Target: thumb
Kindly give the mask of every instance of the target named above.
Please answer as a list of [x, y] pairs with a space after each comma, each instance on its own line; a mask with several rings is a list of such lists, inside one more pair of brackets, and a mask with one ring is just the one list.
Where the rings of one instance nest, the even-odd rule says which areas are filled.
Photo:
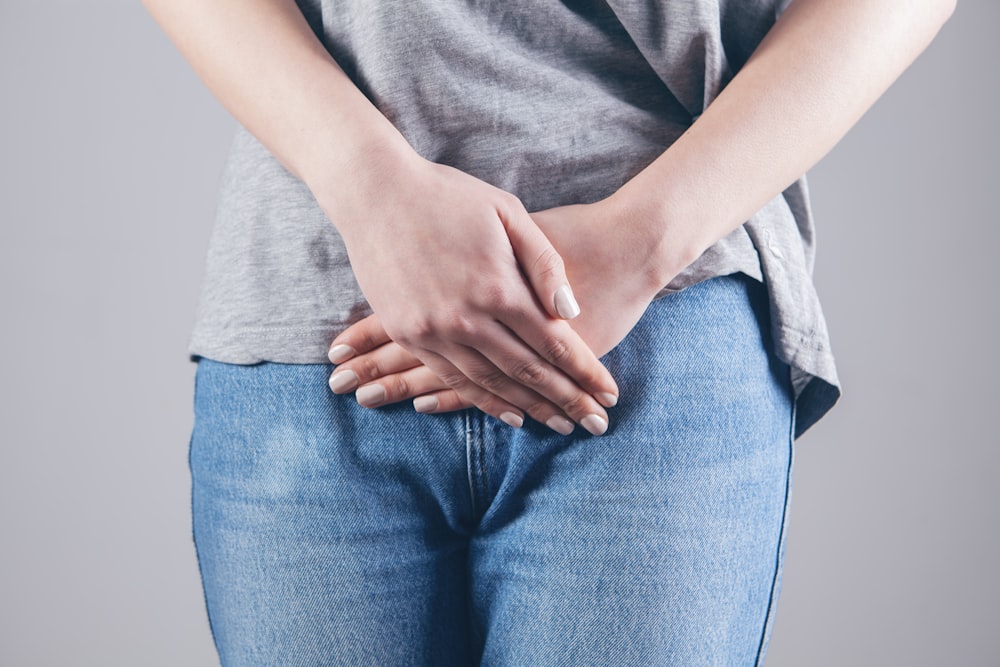
[[548, 239], [523, 207], [500, 216], [505, 228], [515, 256], [521, 269], [527, 277], [536, 296], [551, 316], [563, 319], [572, 319], [580, 314], [580, 308], [574, 296], [565, 272], [565, 266], [562, 258]]

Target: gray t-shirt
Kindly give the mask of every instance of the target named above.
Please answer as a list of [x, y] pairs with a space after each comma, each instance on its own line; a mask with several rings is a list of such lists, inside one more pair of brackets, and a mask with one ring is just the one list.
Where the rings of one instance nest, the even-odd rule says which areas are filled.
[[[347, 74], [424, 158], [453, 166], [518, 196], [529, 211], [576, 203], [591, 203], [611, 194], [669, 147], [715, 98], [768, 31], [785, 4], [780, 0], [663, 0], [655, 3], [618, 0], [411, 0], [392, 2], [361, 0], [297, 0], [314, 31]], [[342, 239], [306, 187], [242, 126], [238, 127], [223, 174], [196, 322], [189, 343], [188, 354], [241, 365], [259, 362], [325, 363], [329, 343], [339, 332], [372, 312], [354, 278]], [[814, 259], [814, 226], [804, 177], [771, 201], [742, 226], [718, 242], [663, 289], [661, 296], [714, 276], [743, 272], [768, 285], [775, 350], [791, 367], [797, 403], [796, 436], [803, 432], [831, 408], [841, 393], [822, 310], [811, 279]]]

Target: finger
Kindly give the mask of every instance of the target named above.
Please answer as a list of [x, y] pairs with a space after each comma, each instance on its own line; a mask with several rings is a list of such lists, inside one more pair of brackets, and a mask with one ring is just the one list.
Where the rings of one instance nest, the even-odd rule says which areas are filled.
[[400, 402], [437, 391], [450, 389], [447, 385], [427, 367], [421, 363], [419, 366], [402, 372], [383, 376], [376, 382], [361, 385], [357, 391], [356, 398], [363, 407], [376, 407]]
[[[357, 388], [356, 399], [361, 406], [372, 408], [387, 405], [434, 391], [447, 389], [450, 385], [439, 377], [437, 373], [400, 347], [402, 359], [417, 359], [419, 366], [398, 373], [384, 374], [376, 370], [379, 380]], [[454, 396], [444, 393], [443, 404], [434, 405], [434, 398], [428, 398], [416, 405], [422, 412], [444, 412], [474, 406], [516, 428], [523, 424], [523, 412], [515, 405], [478, 387], [442, 357], [442, 366], [451, 369], [453, 374], [468, 382], [464, 392], [468, 399], [451, 390]], [[561, 433], [566, 434], [573, 431], [573, 424], [554, 405], [547, 403], [533, 392], [524, 390], [512, 382], [503, 390], [521, 405], [531, 406], [531, 416]], [[340, 393], [345, 393], [354, 387], [341, 380], [346, 375], [356, 378], [354, 371], [348, 368], [334, 373], [331, 377], [331, 388]], [[481, 373], [503, 374], [477, 352], [465, 355], [469, 363], [485, 369]], [[365, 356], [373, 359], [386, 350], [391, 352], [385, 356], [386, 364], [392, 364], [398, 345], [391, 343]], [[425, 350], [423, 354], [435, 354]], [[462, 351], [462, 346], [454, 346]]]
[[328, 357], [332, 364], [340, 364], [357, 355], [365, 353], [385, 344], [391, 340], [385, 332], [377, 315], [373, 314], [352, 325], [335, 337], [328, 351]]
[[340, 365], [330, 376], [329, 383], [334, 393], [342, 394], [352, 391], [361, 385], [380, 380], [385, 377], [402, 372], [415, 367], [424, 365], [419, 359], [393, 341], [389, 342], [369, 352], [364, 353]]
[[[549, 363], [519, 339], [512, 335], [510, 330], [496, 321], [476, 334], [482, 340], [476, 347], [477, 353], [487, 361], [490, 367], [474, 362], [467, 367], [456, 364], [469, 378], [485, 389], [523, 408], [535, 418], [535, 410], [552, 415], [544, 406], [529, 409], [522, 401], [526, 389], [558, 407], [559, 411], [595, 435], [603, 434], [608, 429], [608, 416], [602, 405], [558, 368]], [[557, 431], [563, 431], [550, 424]]]
[[[533, 391], [511, 380], [476, 349], [459, 346], [450, 346], [444, 351], [448, 358], [431, 351], [421, 349], [419, 353], [427, 367], [464, 400], [486, 413], [516, 427], [523, 422], [523, 412], [535, 420], [564, 435], [574, 432], [574, 424], [559, 408]], [[505, 380], [495, 383], [497, 391], [488, 390], [475, 381], [485, 377], [488, 384], [492, 383], [492, 378], [501, 377]]]
[[[493, 405], [494, 400], [516, 406], [537, 421], [564, 435], [572, 433], [575, 427], [574, 423], [559, 406], [511, 376], [480, 351], [479, 346], [475, 347], [449, 344], [444, 350], [447, 361], [432, 352], [425, 360], [426, 364], [450, 387], [481, 410], [494, 416], [500, 417], [500, 409]], [[482, 349], [490, 349], [497, 358], [505, 357], [507, 353], [501, 350], [502, 343], [489, 337], [480, 340]], [[605, 418], [596, 420], [588, 418], [587, 427], [601, 433], [608, 426]], [[591, 401], [587, 408], [573, 406], [579, 413], [589, 408], [593, 411], [602, 410], [591, 397], [578, 391], [582, 396], [581, 401]], [[513, 341], [514, 345], [520, 345], [520, 352], [530, 359], [539, 359], [517, 341]], [[549, 369], [549, 375], [556, 375], [555, 369]], [[563, 377], [564, 382], [571, 384], [567, 378]], [[423, 357], [424, 349], [419, 352]]]
[[460, 410], [476, 406], [472, 403], [465, 400], [455, 391], [451, 389], [446, 389], [419, 396], [414, 399], [413, 404], [416, 411], [424, 413], [438, 414]]
[[573, 319], [580, 313], [580, 308], [574, 296], [567, 277], [563, 260], [542, 231], [518, 202], [506, 211], [500, 211], [500, 215], [519, 266], [528, 279], [536, 296], [549, 315], [556, 318]]
[[[619, 390], [615, 379], [582, 339], [567, 322], [547, 319], [536, 311], [511, 310], [505, 313], [505, 322], [497, 323], [509, 329], [515, 338], [522, 341], [548, 363], [561, 371], [587, 393], [594, 397], [605, 407], [612, 407], [618, 403]], [[542, 394], [551, 397], [547, 392]]]

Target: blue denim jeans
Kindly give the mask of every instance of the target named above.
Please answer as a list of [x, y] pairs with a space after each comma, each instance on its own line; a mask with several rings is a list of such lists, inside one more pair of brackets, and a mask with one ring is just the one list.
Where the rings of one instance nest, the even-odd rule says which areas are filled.
[[794, 406], [788, 366], [772, 352], [766, 292], [760, 283], [739, 273], [708, 280], [655, 301], [623, 342], [602, 359], [619, 382], [621, 397], [606, 435], [594, 438], [581, 428], [566, 438], [530, 420], [518, 431], [473, 409], [441, 415], [416, 414], [408, 402], [379, 409], [360, 408], [350, 395], [336, 396], [326, 387], [331, 365], [236, 365], [200, 358], [195, 381], [195, 419], [190, 452], [195, 540], [213, 635], [224, 665], [575, 665], [757, 665], [763, 662], [780, 587], [793, 455]]

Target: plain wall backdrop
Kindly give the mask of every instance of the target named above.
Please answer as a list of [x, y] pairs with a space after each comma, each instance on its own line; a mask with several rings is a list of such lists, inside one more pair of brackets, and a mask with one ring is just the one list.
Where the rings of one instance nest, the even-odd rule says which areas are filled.
[[[0, 275], [3, 365], [0, 381], [0, 666], [216, 665], [190, 533], [187, 449], [192, 417], [193, 366], [185, 352], [215, 208], [215, 193], [235, 122], [214, 99], [138, 1], [26, 2], [0, 0]], [[1000, 665], [1000, 471], [997, 262], [1000, 220], [997, 210], [999, 5], [993, 0], [963, 0], [937, 39], [831, 154], [809, 173], [820, 242], [815, 279], [825, 309], [845, 394], [836, 409], [798, 441], [783, 586], [768, 666]]]

